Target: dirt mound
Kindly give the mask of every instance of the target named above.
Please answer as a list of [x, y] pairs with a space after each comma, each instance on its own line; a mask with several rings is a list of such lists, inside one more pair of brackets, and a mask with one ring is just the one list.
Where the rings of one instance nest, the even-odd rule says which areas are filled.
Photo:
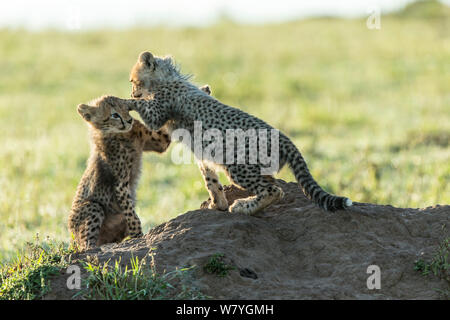
[[[114, 260], [121, 257], [123, 262], [132, 255], [140, 257], [146, 256], [150, 248], [154, 248], [154, 264], [159, 272], [170, 271], [176, 268], [196, 265], [192, 282], [203, 293], [216, 299], [437, 299], [441, 297], [439, 290], [448, 290], [448, 283], [433, 276], [426, 277], [414, 270], [414, 262], [420, 258], [432, 258], [442, 240], [450, 236], [450, 206], [436, 206], [423, 209], [404, 209], [378, 205], [356, 203], [349, 210], [332, 213], [323, 211], [306, 199], [297, 184], [277, 181], [285, 192], [285, 198], [280, 202], [253, 216], [235, 215], [230, 213], [211, 210], [199, 210], [188, 212], [152, 229], [143, 238], [103, 246], [80, 256], [96, 255], [100, 261]], [[223, 278], [207, 272], [203, 268], [216, 253], [223, 254], [222, 262], [233, 267]], [[367, 279], [372, 275], [366, 272], [370, 265], [378, 265], [381, 273], [381, 289], [367, 289]], [[233, 187], [225, 187], [229, 201], [246, 196], [245, 192]], [[65, 297], [59, 292], [58, 297]]]

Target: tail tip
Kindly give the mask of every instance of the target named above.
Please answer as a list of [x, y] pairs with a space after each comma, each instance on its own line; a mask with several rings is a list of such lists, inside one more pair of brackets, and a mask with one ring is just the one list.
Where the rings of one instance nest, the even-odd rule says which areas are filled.
[[349, 207], [353, 205], [353, 203], [350, 199], [346, 198], [345, 201], [345, 207]]

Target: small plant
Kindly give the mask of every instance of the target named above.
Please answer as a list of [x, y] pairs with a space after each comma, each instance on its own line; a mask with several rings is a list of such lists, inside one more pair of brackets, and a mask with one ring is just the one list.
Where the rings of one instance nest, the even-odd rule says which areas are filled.
[[111, 265], [109, 260], [103, 263], [97, 261], [85, 262], [85, 269], [88, 273], [87, 277], [84, 281], [84, 288], [73, 297], [80, 295], [86, 299], [115, 300], [127, 300], [174, 299], [201, 299], [206, 298], [200, 292], [183, 284], [180, 291], [175, 288], [174, 282], [182, 282], [191, 268], [178, 269], [174, 271], [161, 275], [157, 274], [154, 268], [150, 265], [148, 265], [145, 258], [140, 260], [136, 257], [130, 260], [130, 268], [128, 265], [122, 266], [120, 258]]
[[430, 262], [428, 262], [422, 259], [417, 260], [415, 263], [414, 269], [420, 272], [426, 276], [431, 273], [435, 276], [446, 281], [449, 285], [449, 289], [443, 291], [439, 290], [440, 293], [447, 297], [450, 297], [450, 263], [449, 259], [450, 245], [450, 238], [445, 238], [439, 246], [439, 248]]
[[18, 299], [23, 300], [28, 300], [39, 299], [50, 290], [50, 283], [49, 278], [59, 273], [61, 269], [69, 266], [70, 254], [75, 250], [64, 243], [59, 243], [48, 241], [40, 243], [37, 235], [34, 243], [28, 243], [25, 249], [18, 253], [16, 258], [13, 262], [6, 264], [0, 266], [0, 299], [5, 300], [14, 300]]
[[228, 265], [223, 261], [224, 255], [224, 254], [220, 253], [215, 253], [209, 260], [207, 264], [203, 267], [204, 271], [211, 274], [215, 274], [220, 277], [224, 277], [227, 276], [230, 270], [234, 270], [236, 268], [233, 266]]
[[422, 259], [416, 260], [414, 270], [419, 271], [424, 275], [428, 275], [431, 273], [436, 276], [449, 282], [450, 285], [450, 263], [449, 259], [450, 245], [450, 238], [447, 238], [441, 243], [437, 252], [434, 256], [430, 263]]
[[428, 275], [430, 271], [430, 266], [426, 261], [422, 259], [419, 259], [415, 261], [414, 270], [417, 271], [422, 272], [422, 275]]

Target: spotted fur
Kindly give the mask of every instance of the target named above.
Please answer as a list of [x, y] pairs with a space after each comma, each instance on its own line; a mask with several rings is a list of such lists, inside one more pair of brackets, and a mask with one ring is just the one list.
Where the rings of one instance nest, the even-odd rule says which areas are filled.
[[69, 231], [74, 235], [74, 239], [80, 248], [84, 249], [110, 242], [117, 242], [123, 240], [126, 236], [137, 237], [142, 236], [141, 222], [135, 211], [136, 190], [140, 174], [142, 153], [146, 151], [164, 152], [170, 144], [170, 138], [168, 134], [162, 131], [152, 131], [148, 129], [140, 122], [129, 115], [127, 107], [113, 102], [108, 103], [104, 98], [86, 105], [82, 104], [78, 106], [78, 112], [89, 125], [91, 136], [91, 154], [85, 171], [79, 184], [73, 201], [68, 223]]
[[[214, 128], [222, 132], [224, 138], [227, 129], [269, 129], [274, 129], [265, 122], [238, 109], [226, 105], [196, 88], [189, 80], [190, 76], [182, 74], [171, 58], [164, 58], [154, 57], [150, 52], [143, 52], [131, 72], [132, 90], [132, 97], [146, 97], [147, 99], [132, 99], [124, 100], [113, 97], [108, 98], [114, 101], [121, 101], [132, 110], [136, 110], [150, 129], [159, 129], [168, 121], [173, 121], [173, 128], [182, 128], [188, 130], [193, 137], [194, 129], [194, 121], [201, 121], [203, 131]], [[249, 156], [259, 150], [249, 150], [248, 140], [246, 140], [245, 157], [245, 164], [238, 164], [237, 158], [237, 150], [234, 150], [234, 162], [227, 164], [211, 163], [212, 159], [201, 159], [202, 163], [212, 171], [218, 167], [224, 170], [232, 183], [255, 195], [251, 197], [237, 200], [230, 206], [229, 211], [239, 213], [252, 214], [264, 208], [283, 197], [283, 190], [277, 186], [272, 175], [261, 175], [262, 164], [249, 164]], [[328, 193], [321, 188], [312, 177], [301, 154], [289, 138], [279, 132], [279, 170], [287, 163], [292, 170], [305, 195], [322, 208], [326, 210], [333, 211], [346, 208], [353, 203], [348, 198], [335, 196]], [[267, 139], [267, 150], [271, 150], [270, 139]], [[203, 148], [207, 147], [211, 142], [204, 141]], [[226, 148], [226, 140], [222, 145]], [[195, 144], [191, 141], [191, 148]]]

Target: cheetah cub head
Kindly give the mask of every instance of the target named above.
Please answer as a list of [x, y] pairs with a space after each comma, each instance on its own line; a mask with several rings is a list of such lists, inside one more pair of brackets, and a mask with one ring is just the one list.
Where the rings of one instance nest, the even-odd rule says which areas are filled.
[[[188, 80], [191, 76], [181, 74], [178, 67], [174, 62], [170, 56], [164, 57], [158, 57], [149, 52], [142, 52], [139, 56], [137, 61], [133, 67], [130, 74], [130, 81], [132, 85], [132, 89], [131, 98], [142, 98], [144, 99], [152, 97], [150, 91], [153, 83], [161, 80], [167, 82], [181, 80]], [[210, 96], [211, 94], [211, 88], [207, 85], [198, 88]]]
[[133, 125], [134, 120], [129, 114], [128, 106], [124, 104], [119, 104], [113, 99], [108, 99], [108, 96], [103, 96], [87, 104], [82, 104], [78, 105], [77, 111], [88, 124], [93, 128], [101, 131], [105, 133], [122, 133], [130, 131]]
[[163, 81], [184, 80], [189, 77], [181, 75], [178, 68], [170, 56], [162, 57], [153, 56], [153, 54], [149, 52], [142, 52], [139, 56], [137, 61], [133, 67], [130, 74], [130, 81], [132, 84], [132, 98], [145, 98], [150, 95], [148, 91], [151, 87], [152, 81], [165, 80]]

